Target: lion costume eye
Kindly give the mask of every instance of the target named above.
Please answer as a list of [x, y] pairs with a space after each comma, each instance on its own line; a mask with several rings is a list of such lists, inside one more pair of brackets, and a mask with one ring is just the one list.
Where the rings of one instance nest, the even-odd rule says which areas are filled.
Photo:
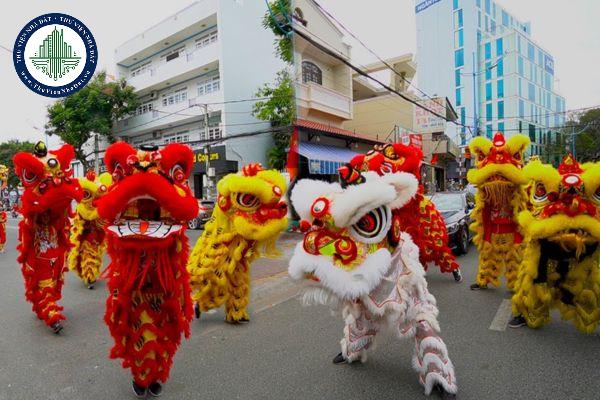
[[600, 186], [599, 186], [594, 193], [593, 196], [594, 201], [600, 203]]
[[92, 196], [89, 190], [84, 190], [83, 193], [83, 200], [89, 200]]
[[534, 202], [542, 203], [548, 200], [548, 195], [545, 187], [543, 183], [539, 182], [537, 183], [536, 183], [534, 192], [532, 197], [533, 197]]
[[185, 173], [182, 166], [178, 164], [175, 164], [171, 169], [169, 173], [173, 180], [177, 182], [181, 182], [185, 180]]
[[350, 232], [353, 237], [358, 240], [365, 243], [378, 243], [384, 238], [390, 228], [391, 218], [391, 210], [386, 206], [381, 206], [363, 215], [350, 229]]
[[125, 173], [124, 169], [123, 168], [120, 164], [121, 163], [115, 163], [112, 175], [113, 181], [117, 182], [121, 180], [124, 177]]
[[33, 183], [37, 178], [37, 176], [36, 174], [25, 169], [22, 174], [22, 179], [24, 184], [29, 185]]
[[236, 196], [236, 202], [241, 206], [245, 208], [255, 208], [260, 204], [260, 200], [255, 196], [251, 194], [247, 193], [237, 193]]

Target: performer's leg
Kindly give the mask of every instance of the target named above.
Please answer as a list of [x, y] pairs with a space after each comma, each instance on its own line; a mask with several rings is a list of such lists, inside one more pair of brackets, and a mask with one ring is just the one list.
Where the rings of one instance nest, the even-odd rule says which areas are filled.
[[426, 319], [416, 322], [415, 341], [415, 351], [413, 359], [413, 365], [419, 375], [419, 381], [424, 386], [426, 395], [430, 394], [434, 387], [437, 387], [448, 393], [455, 394], [457, 390], [454, 368], [452, 363], [448, 356], [446, 345]]
[[240, 322], [249, 322], [249, 315], [247, 311], [247, 306], [249, 302], [250, 290], [250, 278], [248, 268], [244, 263], [240, 263], [235, 269], [232, 274], [228, 274], [229, 281], [228, 284], [228, 297], [225, 304], [226, 321], [235, 323]]
[[345, 323], [344, 330], [344, 336], [340, 342], [342, 351], [333, 359], [334, 363], [348, 362], [349, 363], [358, 360], [365, 362], [367, 358], [367, 351], [373, 342], [381, 324], [364, 308], [358, 304], [353, 303], [345, 306], [343, 311], [343, 315]]

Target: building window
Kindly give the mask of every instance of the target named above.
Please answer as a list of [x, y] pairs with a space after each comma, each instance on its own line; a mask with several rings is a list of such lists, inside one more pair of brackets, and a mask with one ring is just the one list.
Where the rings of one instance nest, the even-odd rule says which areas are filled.
[[481, 8], [481, 0], [476, 0], [476, 4], [478, 8]]
[[492, 99], [492, 86], [491, 82], [489, 82], [485, 84], [485, 95], [486, 101], [488, 101]]
[[491, 1], [489, 0], [485, 0], [485, 12], [488, 14], [490, 14], [491, 8]]
[[[466, 123], [466, 111], [464, 107], [463, 106], [460, 110], [460, 114], [461, 124], [465, 125]], [[464, 130], [464, 127], [463, 128]]]
[[322, 85], [322, 72], [320, 68], [315, 64], [309, 61], [302, 61], [302, 77], [303, 83], [307, 83], [312, 82]]
[[131, 77], [134, 77], [142, 74], [150, 70], [151, 65], [151, 61], [131, 69]]
[[162, 105], [166, 107], [175, 104], [180, 103], [187, 100], [187, 87], [176, 90], [176, 91], [167, 94], [163, 94], [162, 99]]
[[535, 125], [531, 124], [527, 124], [529, 125], [529, 136], [532, 143], [537, 143], [536, 140], [536, 130]]
[[203, 95], [219, 91], [220, 89], [220, 76], [215, 76], [198, 82], [198, 96], [203, 96]]
[[460, 106], [462, 103], [461, 89], [459, 88], [457, 88], [455, 92], [456, 98], [456, 106]]
[[500, 38], [496, 39], [496, 55], [499, 56], [503, 55], [503, 38]]
[[528, 59], [533, 62], [535, 62], [535, 49], [533, 45], [534, 44], [528, 43], [527, 52], [528, 50]]
[[485, 79], [486, 81], [491, 80], [492, 76], [492, 67], [491, 62], [486, 62], [485, 67]]
[[176, 49], [170, 51], [166, 53], [161, 56], [161, 60], [163, 60], [166, 62], [168, 62], [178, 58], [185, 48], [184, 46], [183, 46]]
[[455, 31], [455, 48], [459, 48], [463, 47], [464, 43], [464, 37], [463, 30], [461, 29], [457, 31]]
[[488, 124], [487, 126], [486, 124], [486, 136], [490, 139], [494, 138], [493, 137], [493, 128], [492, 124]]
[[504, 119], [504, 101], [498, 101], [497, 106], [497, 112], [498, 114], [497, 119]]
[[455, 10], [459, 8], [459, 0], [453, 0], [453, 10]]
[[503, 10], [502, 11], [502, 25], [506, 27], [509, 27], [509, 18], [507, 13]]
[[135, 115], [141, 115], [149, 112], [153, 110], [153, 106], [152, 102], [148, 102], [141, 104], [136, 110]]
[[498, 125], [498, 131], [500, 131], [500, 132], [504, 133], [505, 129], [505, 125], [504, 122], [499, 122]]
[[212, 32], [207, 34], [200, 37], [195, 40], [195, 44], [196, 48], [201, 48], [209, 45], [218, 41], [218, 31], [214, 31]]
[[456, 69], [455, 72], [455, 86], [457, 87], [461, 86], [461, 73], [462, 69]]
[[486, 106], [486, 120], [487, 122], [491, 122], [493, 120], [492, 103], [487, 103]]
[[499, 60], [496, 66], [497, 76], [497, 77], [501, 77], [504, 75], [503, 66], [503, 60]]
[[454, 30], [459, 29], [463, 27], [463, 10], [461, 9], [454, 12]]
[[535, 92], [535, 87], [532, 83], [528, 83], [528, 99], [533, 102], [535, 102], [535, 97], [536, 99]]
[[460, 49], [455, 51], [455, 66], [456, 68], [461, 67], [464, 65], [464, 53], [463, 49]]
[[524, 64], [523, 59], [519, 54], [518, 59], [518, 74], [522, 76], [524, 76]]
[[491, 42], [486, 42], [484, 48], [485, 60], [490, 60], [491, 58], [492, 51], [491, 50]]
[[504, 80], [498, 80], [497, 83], [497, 98], [503, 98], [504, 96]]
[[177, 143], [186, 143], [190, 141], [189, 138], [189, 130], [184, 130], [186, 131], [181, 131], [173, 134], [169, 134], [164, 136], [164, 144]]

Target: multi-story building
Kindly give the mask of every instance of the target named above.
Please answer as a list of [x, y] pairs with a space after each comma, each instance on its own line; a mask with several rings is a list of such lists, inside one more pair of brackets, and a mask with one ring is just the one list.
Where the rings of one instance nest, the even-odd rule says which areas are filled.
[[448, 97], [454, 104], [461, 123], [467, 127], [449, 126], [448, 135], [463, 145], [475, 134], [484, 134], [490, 136], [496, 131], [505, 132], [508, 136], [519, 132], [530, 136], [532, 143], [529, 153], [545, 156], [544, 146], [554, 139], [556, 132], [564, 123], [565, 101], [555, 88], [554, 60], [551, 54], [533, 40], [530, 22], [525, 23], [502, 7], [499, 3], [491, 0], [416, 0], [418, 77], [419, 87], [428, 93]]
[[[300, 35], [294, 35], [294, 62], [297, 117], [295, 129], [298, 133], [299, 173], [301, 177], [312, 176], [324, 179], [337, 179], [337, 168], [346, 163], [359, 152], [366, 152], [377, 140], [359, 134], [344, 128], [343, 124], [353, 118], [353, 81], [351, 69], [337, 58], [320, 49]], [[347, 60], [351, 58], [351, 48], [344, 40], [344, 35], [338, 28], [318, 7], [312, 0], [297, 0], [294, 2], [293, 21], [294, 27], [312, 40], [337, 55]]]
[[[220, 176], [233, 171], [250, 162], [261, 162], [266, 165], [266, 151], [272, 144], [269, 123], [252, 117], [252, 108], [255, 103], [254, 95], [261, 84], [274, 81], [277, 71], [284, 67], [274, 53], [272, 32], [262, 27], [261, 21], [267, 10], [265, 2], [236, 0], [201, 0], [160, 22], [119, 46], [115, 51], [118, 74], [134, 87], [141, 103], [135, 114], [117, 122], [115, 134], [135, 145], [150, 144], [160, 145], [177, 142], [190, 143], [197, 155], [191, 181], [196, 197], [206, 196], [207, 186], [214, 185]], [[256, 135], [234, 138], [255, 131]], [[210, 178], [206, 179], [207, 164]]]

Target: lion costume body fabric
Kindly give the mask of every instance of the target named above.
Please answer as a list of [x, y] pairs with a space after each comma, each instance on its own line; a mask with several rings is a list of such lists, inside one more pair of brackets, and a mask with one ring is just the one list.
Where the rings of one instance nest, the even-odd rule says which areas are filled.
[[259, 257], [263, 247], [268, 255], [275, 251], [275, 244], [280, 234], [287, 226], [287, 205], [282, 199], [286, 191], [286, 182], [282, 175], [274, 170], [265, 170], [258, 164], [251, 164], [244, 167], [239, 173], [227, 175], [219, 181], [217, 203], [202, 235], [198, 240], [193, 250], [187, 267], [191, 277], [193, 299], [201, 311], [207, 311], [225, 305], [226, 321], [234, 323], [250, 321], [247, 309], [250, 293], [250, 264]]
[[[3, 253], [6, 241], [6, 230], [7, 214], [3, 204], [0, 203], [0, 253]], [[5, 190], [7, 186], [8, 176], [8, 168], [4, 165], [0, 165], [0, 190]]]
[[110, 358], [123, 358], [123, 368], [130, 368], [135, 382], [141, 389], [167, 380], [175, 353], [180, 343], [182, 334], [189, 337], [189, 322], [192, 316], [192, 305], [190, 297], [189, 278], [185, 268], [188, 252], [187, 238], [185, 234], [186, 223], [198, 214], [198, 204], [186, 183], [193, 164], [193, 153], [189, 147], [172, 143], [159, 151], [156, 147], [143, 147], [139, 152], [126, 143], [120, 142], [109, 146], [104, 159], [113, 181], [108, 193], [98, 200], [98, 215], [107, 221], [108, 251], [111, 261], [106, 271], [110, 293], [106, 303], [105, 321], [115, 342], [110, 354]]
[[519, 222], [525, 234], [526, 251], [512, 301], [514, 314], [523, 316], [528, 326], [536, 328], [550, 322], [550, 309], [558, 308], [563, 319], [572, 321], [581, 332], [594, 333], [600, 322], [600, 163], [579, 165], [571, 156], [566, 156], [558, 169], [538, 161], [530, 162], [523, 170], [530, 182], [531, 210], [522, 211], [519, 215]]
[[83, 198], [77, 206], [75, 215], [72, 224], [70, 241], [73, 245], [68, 258], [69, 269], [77, 274], [88, 288], [92, 288], [101, 271], [102, 261], [106, 248], [105, 233], [96, 208], [96, 201], [106, 193], [112, 181], [110, 174], [106, 173], [100, 175], [97, 179], [94, 173], [90, 171], [79, 182], [83, 190]]
[[57, 304], [61, 297], [66, 255], [71, 246], [68, 237], [71, 202], [82, 200], [82, 191], [77, 181], [71, 178], [72, 173], [70, 165], [75, 153], [71, 145], [64, 145], [56, 150], [48, 152], [43, 142], [38, 142], [35, 147], [34, 154], [23, 152], [17, 153], [14, 157], [15, 172], [19, 177], [24, 188], [24, 192], [21, 198], [22, 205], [20, 211], [24, 218], [19, 224], [19, 241], [18, 250], [20, 254], [17, 261], [22, 264], [22, 271], [25, 282], [25, 295], [37, 317], [42, 320], [57, 333], [62, 329], [60, 321], [66, 319], [61, 312], [63, 308]]
[[434, 297], [428, 292], [424, 269], [419, 260], [419, 250], [409, 235], [392, 222], [392, 210], [402, 207], [413, 199], [418, 190], [418, 182], [412, 174], [399, 172], [380, 175], [374, 172], [359, 173], [353, 169], [342, 174], [343, 185], [305, 179], [298, 182], [291, 194], [292, 204], [302, 219], [301, 225], [306, 231], [303, 242], [298, 244], [290, 261], [289, 274], [295, 279], [307, 278], [315, 282], [316, 287], [309, 288], [303, 296], [306, 303], [340, 304], [345, 323], [341, 345], [343, 361], [350, 362], [357, 360], [366, 361], [367, 352], [381, 328], [388, 325], [400, 338], [414, 338], [414, 350], [413, 367], [417, 370], [420, 382], [428, 395], [434, 388], [453, 395], [457, 390], [454, 368], [449, 358], [446, 346], [439, 336], [438, 311]]
[[467, 180], [478, 188], [475, 198], [475, 207], [471, 214], [472, 223], [469, 228], [475, 233], [473, 240], [479, 252], [479, 261], [477, 279], [472, 288], [485, 288], [488, 284], [499, 286], [501, 273], [504, 269], [508, 289], [513, 290], [522, 258], [523, 249], [522, 234], [517, 221], [517, 214], [527, 208], [527, 197], [524, 188], [528, 181], [522, 171], [524, 153], [530, 142], [529, 138], [523, 135], [515, 135], [507, 141], [499, 131], [491, 141], [481, 136], [474, 138], [469, 145], [471, 153], [475, 156], [475, 168], [468, 170]]
[[[435, 263], [442, 272], [451, 272], [460, 270], [456, 258], [448, 246], [448, 235], [446, 225], [442, 216], [433, 203], [425, 196], [423, 186], [419, 185], [418, 191], [412, 199], [402, 207], [393, 210], [394, 218], [394, 223], [398, 224], [401, 230], [410, 234], [414, 242], [419, 248], [420, 261], [426, 271], [429, 263]], [[423, 154], [419, 148], [398, 143], [394, 144], [379, 145], [365, 155], [356, 156], [350, 163], [352, 167], [360, 171], [374, 171], [381, 175], [388, 173], [403, 172], [411, 173], [419, 180]]]

